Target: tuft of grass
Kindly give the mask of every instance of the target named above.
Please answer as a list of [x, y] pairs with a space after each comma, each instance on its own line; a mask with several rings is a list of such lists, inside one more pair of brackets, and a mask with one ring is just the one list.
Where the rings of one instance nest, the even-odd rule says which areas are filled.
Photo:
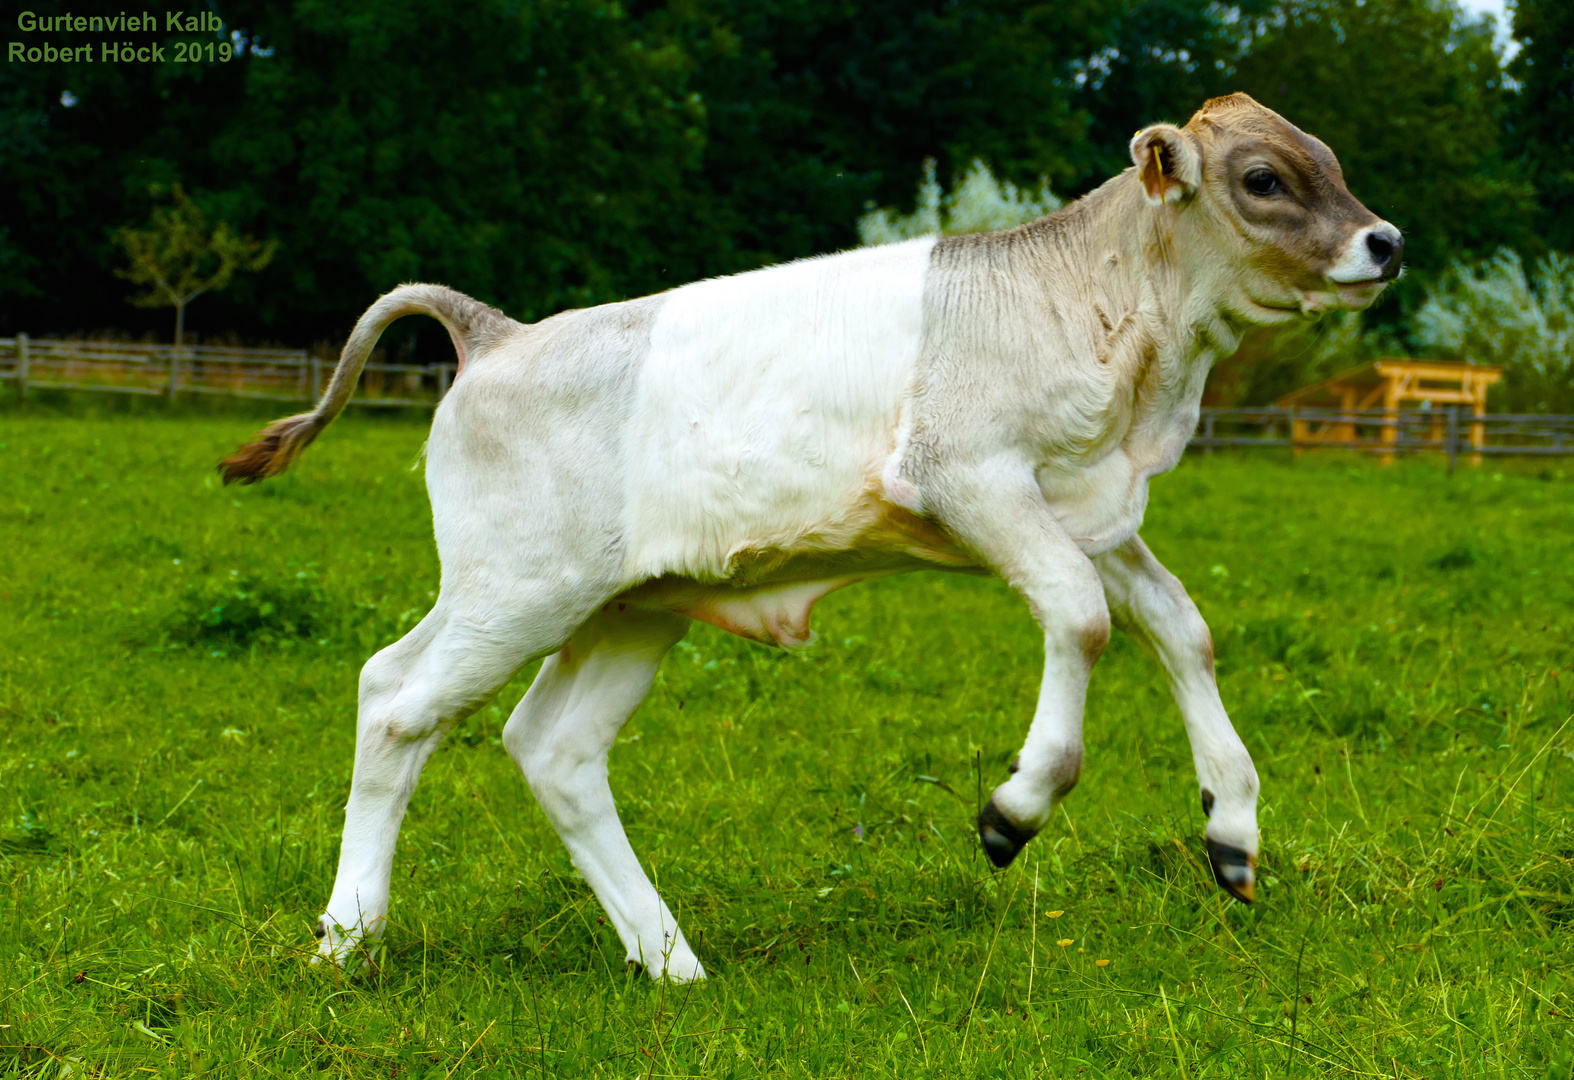
[[1479, 554], [1475, 544], [1466, 542], [1455, 545], [1428, 563], [1432, 568], [1444, 571], [1451, 571], [1465, 569], [1475, 566], [1479, 561]]
[[1117, 637], [1094, 672], [1083, 783], [1010, 871], [992, 872], [972, 835], [975, 792], [1002, 781], [1033, 711], [1042, 646], [1023, 603], [995, 581], [921, 573], [841, 591], [815, 613], [821, 644], [789, 655], [697, 627], [674, 652], [612, 754], [612, 782], [630, 838], [713, 976], [697, 988], [658, 988], [624, 971], [621, 947], [500, 744], [531, 669], [453, 732], [425, 770], [395, 858], [393, 926], [376, 968], [355, 980], [310, 965], [312, 924], [331, 882], [352, 759], [358, 665], [428, 609], [439, 581], [421, 475], [410, 469], [426, 433], [419, 422], [346, 416], [283, 478], [240, 491], [219, 486], [212, 465], [257, 426], [251, 416], [124, 413], [0, 413], [0, 939], [0, 1075], [463, 1077], [1367, 1077], [1569, 1079], [1574, 1056], [1574, 675], [1573, 490], [1558, 470], [1502, 464], [1447, 477], [1438, 462], [1212, 455], [1155, 480], [1144, 536], [1190, 588], [1214, 631], [1222, 693], [1263, 779], [1260, 902], [1250, 909], [1219, 894], [1208, 873], [1190, 751], [1164, 681], [1136, 647]]
[[8, 855], [40, 855], [52, 852], [53, 834], [41, 824], [35, 811], [28, 808], [19, 816], [17, 829], [0, 832], [0, 853]]
[[332, 608], [314, 571], [300, 570], [293, 576], [264, 576], [231, 570], [225, 577], [208, 577], [187, 585], [159, 626], [161, 640], [172, 645], [225, 646], [242, 649], [255, 645], [315, 639], [332, 619]]

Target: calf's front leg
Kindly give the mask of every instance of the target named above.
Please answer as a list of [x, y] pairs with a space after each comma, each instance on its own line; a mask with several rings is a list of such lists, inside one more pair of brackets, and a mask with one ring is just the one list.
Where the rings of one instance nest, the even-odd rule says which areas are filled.
[[1187, 729], [1199, 781], [1202, 806], [1209, 819], [1205, 835], [1213, 872], [1220, 887], [1245, 903], [1254, 900], [1254, 870], [1258, 847], [1256, 808], [1259, 783], [1250, 755], [1233, 727], [1221, 701], [1215, 679], [1212, 640], [1205, 622], [1179, 580], [1161, 565], [1139, 537], [1134, 536], [1123, 545], [1095, 559], [1115, 624], [1134, 638], [1164, 668]]
[[1040, 493], [1031, 468], [996, 466], [946, 486], [963, 494], [947, 502], [941, 516], [945, 526], [1025, 598], [1044, 635], [1045, 660], [1039, 696], [1031, 726], [1008, 780], [995, 789], [978, 818], [979, 841], [994, 866], [1007, 867], [1025, 844], [1047, 824], [1055, 807], [1078, 781], [1083, 757], [1082, 724], [1088, 679], [1110, 636], [1110, 619], [1099, 577], [1091, 562], [1059, 524]]

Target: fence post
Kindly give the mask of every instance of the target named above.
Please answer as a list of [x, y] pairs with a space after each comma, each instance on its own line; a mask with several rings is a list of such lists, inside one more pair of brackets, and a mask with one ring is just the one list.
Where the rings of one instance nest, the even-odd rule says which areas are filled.
[[1215, 415], [1210, 412], [1205, 419], [1205, 456], [1211, 456], [1213, 452], [1213, 441], [1215, 433]]
[[1448, 405], [1447, 436], [1448, 473], [1451, 477], [1455, 472], [1458, 450], [1459, 424], [1458, 405]]
[[30, 360], [29, 349], [29, 339], [27, 333], [18, 333], [15, 338], [17, 351], [17, 370], [19, 401], [25, 401], [27, 396], [27, 383], [29, 375]]
[[180, 368], [180, 360], [179, 351], [172, 347], [169, 357], [169, 367], [167, 389], [167, 396], [172, 403], [177, 393]]
[[1399, 442], [1400, 430], [1399, 396], [1391, 380], [1384, 393], [1383, 422], [1380, 432], [1380, 441], [1382, 448], [1378, 460], [1384, 465], [1391, 465], [1395, 462], [1394, 446]]
[[452, 373], [449, 365], [441, 362], [437, 365], [438, 387], [438, 400], [445, 398], [451, 384]]
[[314, 353], [310, 358], [310, 389], [311, 401], [314, 405], [320, 400], [322, 391], [322, 358]]

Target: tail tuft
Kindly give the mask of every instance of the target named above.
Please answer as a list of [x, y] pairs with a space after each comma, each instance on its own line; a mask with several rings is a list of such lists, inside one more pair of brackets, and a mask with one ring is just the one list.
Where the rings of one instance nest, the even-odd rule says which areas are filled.
[[219, 468], [225, 485], [233, 483], [252, 484], [283, 472], [313, 440], [331, 418], [323, 418], [315, 411], [276, 420], [258, 433], [256, 437], [220, 463]]

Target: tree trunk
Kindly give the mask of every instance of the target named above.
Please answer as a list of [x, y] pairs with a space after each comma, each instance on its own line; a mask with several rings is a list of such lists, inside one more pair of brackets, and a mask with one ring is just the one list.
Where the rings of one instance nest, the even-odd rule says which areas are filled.
[[185, 301], [177, 301], [176, 306], [177, 314], [174, 341], [175, 348], [179, 350], [183, 343], [183, 326]]

